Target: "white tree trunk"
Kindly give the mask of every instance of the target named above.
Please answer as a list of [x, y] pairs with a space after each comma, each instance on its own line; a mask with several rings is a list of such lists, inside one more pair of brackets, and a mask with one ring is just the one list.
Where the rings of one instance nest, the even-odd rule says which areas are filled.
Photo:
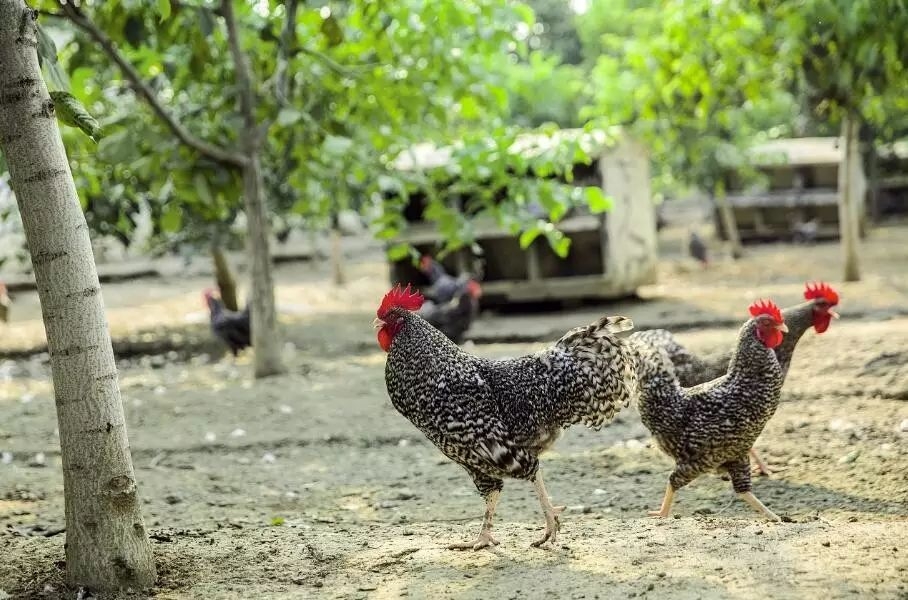
[[851, 115], [845, 115], [842, 121], [842, 135], [844, 142], [844, 160], [839, 170], [839, 216], [840, 234], [844, 266], [844, 281], [860, 281], [859, 249], [860, 237], [861, 202], [859, 196], [862, 192], [861, 179], [855, 171], [862, 168], [858, 134], [860, 121]]
[[90, 240], [49, 96], [41, 76], [37, 55], [36, 15], [20, 0], [0, 0], [0, 145], [11, 176], [34, 269], [50, 355], [63, 464], [66, 528], [66, 570], [69, 583], [102, 590], [151, 587], [156, 577], [152, 552], [141, 513], [118, 384], [118, 377]]
[[725, 190], [723, 185], [718, 185], [713, 193], [713, 199], [716, 203], [718, 207], [723, 226], [729, 246], [730, 253], [733, 259], [737, 260], [743, 256], [743, 248], [740, 240], [740, 236], [733, 208], [727, 200]]

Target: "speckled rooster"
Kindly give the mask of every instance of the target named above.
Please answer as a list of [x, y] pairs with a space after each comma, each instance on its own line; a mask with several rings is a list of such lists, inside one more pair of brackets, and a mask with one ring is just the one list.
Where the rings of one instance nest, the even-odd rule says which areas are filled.
[[630, 339], [629, 344], [638, 351], [636, 364], [640, 393], [638, 407], [644, 425], [650, 430], [661, 449], [675, 460], [676, 466], [670, 476], [661, 508], [650, 515], [664, 517], [669, 514], [675, 492], [706, 472], [725, 471], [730, 476], [734, 490], [742, 499], [769, 519], [779, 521], [778, 517], [762, 504], [751, 492], [751, 476], [748, 452], [777, 407], [783, 380], [783, 372], [773, 349], [779, 347], [788, 328], [778, 307], [769, 300], [750, 305], [751, 319], [740, 329], [737, 346], [730, 361], [727, 373], [720, 378], [690, 389], [682, 388], [665, 349]]
[[[784, 382], [790, 367], [795, 348], [803, 335], [813, 326], [816, 333], [821, 334], [827, 330], [832, 319], [839, 317], [833, 308], [839, 304], [839, 294], [825, 282], [806, 283], [804, 294], [805, 302], [782, 310], [782, 317], [789, 330], [782, 342], [774, 351], [782, 369]], [[710, 360], [703, 359], [691, 352], [677, 341], [671, 333], [663, 329], [640, 331], [630, 335], [631, 339], [659, 347], [665, 350], [673, 365], [679, 381], [682, 387], [692, 387], [712, 380], [725, 374], [729, 365], [730, 355], [724, 354]], [[750, 453], [761, 474], [768, 475], [772, 472], [755, 450], [751, 449]]]
[[480, 534], [475, 541], [450, 545], [451, 549], [477, 549], [498, 544], [491, 533], [493, 516], [506, 477], [532, 481], [545, 517], [546, 533], [533, 546], [555, 541], [564, 507], [553, 506], [544, 485], [538, 456], [553, 445], [565, 427], [578, 422], [597, 429], [609, 422], [621, 408], [627, 406], [636, 389], [632, 349], [612, 334], [632, 328], [632, 321], [623, 317], [604, 317], [590, 325], [571, 330], [551, 347], [535, 354], [506, 360], [487, 359], [469, 355], [415, 313], [423, 303], [422, 295], [397, 286], [384, 297], [375, 320], [380, 347], [388, 353], [385, 376], [387, 389], [394, 407], [427, 436], [447, 457], [466, 468], [487, 506]]

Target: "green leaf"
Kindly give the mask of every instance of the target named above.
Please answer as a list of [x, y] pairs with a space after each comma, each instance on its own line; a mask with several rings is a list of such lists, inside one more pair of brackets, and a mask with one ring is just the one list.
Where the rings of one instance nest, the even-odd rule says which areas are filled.
[[53, 102], [58, 119], [65, 124], [79, 129], [85, 133], [91, 140], [97, 142], [102, 135], [101, 125], [97, 121], [72, 94], [64, 91], [51, 91], [50, 96]]
[[593, 214], [599, 214], [611, 210], [613, 203], [612, 199], [604, 194], [602, 189], [597, 186], [589, 186], [584, 189], [584, 196], [588, 207]]
[[302, 112], [293, 108], [282, 108], [279, 112], [277, 118], [277, 122], [280, 126], [285, 127], [297, 123], [303, 116]]
[[206, 177], [202, 173], [198, 172], [193, 175], [193, 183], [196, 190], [201, 201], [207, 204], [213, 204], [214, 200]]
[[571, 243], [571, 240], [561, 232], [556, 230], [551, 231], [547, 231], [546, 234], [550, 246], [557, 256], [561, 258], [565, 258], [568, 256]]
[[349, 151], [353, 144], [353, 140], [349, 138], [340, 136], [327, 135], [322, 146], [323, 150], [328, 153], [337, 156], [345, 155]]
[[285, 519], [283, 517], [277, 516], [272, 518], [270, 522], [271, 526], [281, 526], [285, 523]]
[[538, 227], [534, 227], [527, 230], [520, 234], [519, 241], [520, 248], [524, 250], [528, 248], [538, 236], [542, 234], [542, 230]]
[[160, 16], [159, 21], [162, 22], [170, 17], [171, 13], [171, 0], [157, 0], [157, 10]]
[[165, 233], [175, 233], [181, 230], [183, 218], [183, 211], [180, 205], [174, 201], [166, 205], [161, 216], [160, 225], [162, 229]]
[[388, 248], [387, 253], [389, 260], [397, 262], [406, 258], [411, 254], [411, 248], [409, 244], [405, 243], [399, 243]]
[[56, 46], [53, 40], [39, 24], [37, 27], [37, 40], [38, 44], [37, 49], [40, 64], [44, 67], [44, 64], [56, 64], [58, 60]]
[[344, 40], [343, 32], [338, 22], [332, 14], [323, 19], [320, 30], [328, 42], [329, 47], [339, 46]]

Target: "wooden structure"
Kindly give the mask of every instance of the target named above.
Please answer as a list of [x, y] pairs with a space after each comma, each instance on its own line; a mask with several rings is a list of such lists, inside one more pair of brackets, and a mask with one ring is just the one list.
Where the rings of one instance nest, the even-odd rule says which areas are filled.
[[908, 214], [908, 140], [903, 140], [888, 145], [880, 146], [877, 150], [870, 176], [870, 198], [871, 214], [875, 221], [884, 217], [898, 215], [902, 216]]
[[[813, 221], [817, 223], [816, 238], [836, 238], [839, 233], [838, 221], [839, 169], [844, 159], [844, 143], [839, 137], [818, 137], [775, 140], [755, 147], [750, 152], [752, 164], [765, 178], [764, 185], [747, 188], [734, 172], [727, 179], [728, 200], [734, 212], [742, 241], [791, 238], [797, 225]], [[857, 189], [862, 190], [857, 200], [862, 217], [861, 226], [862, 236], [865, 226], [867, 181], [863, 168], [858, 168]], [[717, 209], [714, 216], [717, 232], [722, 239], [726, 239], [725, 230]]]
[[[621, 135], [611, 136], [602, 131], [562, 130], [554, 136], [528, 135], [519, 137], [510, 150], [529, 157], [553, 148], [565, 135], [581, 143], [593, 160], [591, 165], [574, 166], [575, 185], [599, 185], [613, 201], [613, 208], [603, 215], [593, 215], [584, 210], [576, 210], [556, 225], [572, 242], [569, 255], [563, 260], [553, 252], [543, 235], [524, 251], [520, 248], [517, 236], [501, 228], [491, 219], [475, 218], [472, 222], [475, 233], [474, 245], [451, 254], [442, 261], [449, 273], [481, 273], [484, 307], [516, 302], [573, 301], [622, 297], [633, 294], [638, 287], [655, 281], [657, 257], [655, 213], [650, 193], [649, 157], [644, 148], [635, 141]], [[424, 198], [412, 193], [404, 213], [409, 224], [395, 242], [408, 242], [422, 253], [435, 254], [443, 242], [434, 225], [422, 219]], [[402, 154], [394, 166], [405, 171], [445, 168], [452, 159], [451, 149], [421, 143]], [[391, 263], [391, 282], [406, 282], [422, 285], [427, 281], [408, 259]]]

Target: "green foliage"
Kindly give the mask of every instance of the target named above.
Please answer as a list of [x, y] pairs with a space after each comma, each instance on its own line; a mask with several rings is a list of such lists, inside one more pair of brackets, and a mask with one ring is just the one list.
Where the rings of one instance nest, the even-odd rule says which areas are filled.
[[50, 96], [54, 104], [55, 110], [59, 120], [65, 124], [82, 130], [91, 140], [96, 142], [101, 137], [102, 131], [99, 123], [71, 93], [63, 91], [51, 91]]
[[[234, 3], [243, 48], [247, 51], [256, 87], [257, 119], [267, 129], [262, 160], [269, 207], [279, 229], [301, 221], [315, 227], [326, 224], [339, 209], [352, 208], [369, 213], [386, 186], [409, 185], [388, 164], [412, 143], [504, 135], [501, 144], [512, 138], [504, 124], [512, 103], [506, 88], [511, 78], [502, 68], [502, 59], [515, 60], [526, 55], [527, 33], [533, 30], [532, 12], [522, 5], [502, 0], [376, 3], [363, 0], [319, 6], [276, 1]], [[85, 115], [95, 114], [106, 135], [96, 146], [64, 129], [64, 137], [91, 228], [127, 240], [140, 213], [153, 217], [155, 240], [167, 246], [229, 240], [242, 223], [238, 168], [185, 145], [143, 99], [133, 94], [135, 87], [90, 29], [95, 26], [137, 72], [167, 114], [199, 141], [229, 151], [239, 146], [242, 125], [224, 24], [215, 4], [199, 2], [112, 3], [88, 0], [49, 24], [72, 38], [59, 51], [60, 63], [71, 76], [66, 107], [71, 122], [97, 132]], [[559, 220], [566, 212], [552, 182], [542, 182], [512, 203], [520, 207], [535, 193], [550, 211], [542, 221]], [[471, 227], [449, 210], [433, 210], [426, 213], [455, 244], [461, 242]], [[509, 165], [483, 154], [495, 182], [507, 180]], [[555, 72], [555, 65], [536, 59], [528, 63], [544, 75]], [[41, 0], [36, 7], [48, 12], [61, 11], [57, 2]], [[375, 228], [382, 240], [394, 237], [381, 220]], [[482, 158], [463, 156], [467, 171], [479, 165]], [[542, 88], [539, 76], [524, 88], [533, 94]], [[286, 27], [287, 13], [294, 10], [294, 27]], [[563, 103], [560, 115], [576, 111]]]

